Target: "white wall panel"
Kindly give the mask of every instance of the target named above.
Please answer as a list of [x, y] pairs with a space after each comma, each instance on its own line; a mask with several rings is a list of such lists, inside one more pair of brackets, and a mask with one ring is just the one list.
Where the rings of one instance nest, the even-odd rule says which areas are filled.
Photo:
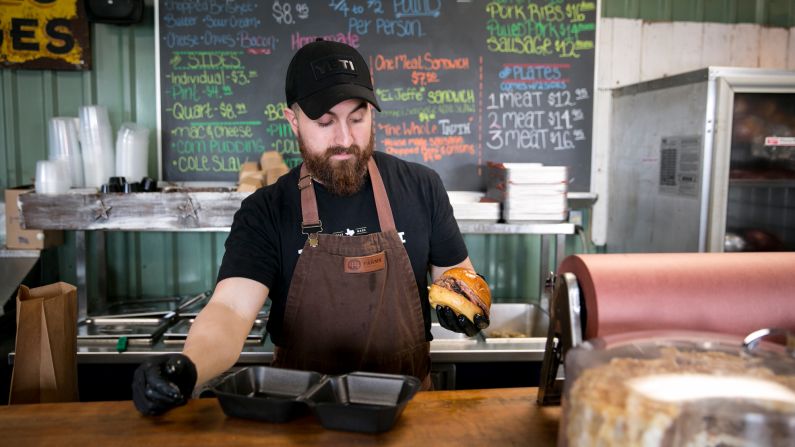
[[596, 76], [595, 83], [597, 87], [605, 87], [610, 88], [613, 76], [613, 52], [615, 48], [613, 41], [613, 31], [615, 19], [601, 19], [597, 28], [596, 59]]
[[[597, 28], [596, 65], [597, 73], [595, 81], [596, 87], [594, 93], [594, 113], [593, 144], [591, 167], [591, 191], [597, 194], [598, 198], [593, 208], [594, 214], [605, 215], [607, 211], [607, 193], [608, 189], [607, 176], [610, 134], [609, 129], [609, 117], [611, 106], [611, 90], [613, 67], [613, 51], [620, 51], [613, 42], [614, 19], [601, 19]], [[606, 239], [604, 228], [600, 228], [596, 233], [592, 225], [592, 239], [601, 245]]]
[[787, 69], [795, 70], [795, 27], [789, 28], [789, 35], [787, 53]]
[[671, 35], [673, 27], [671, 23], [661, 22], [647, 22], [642, 24], [641, 33], [641, 51], [640, 56], [641, 60], [640, 75], [640, 79], [652, 79], [670, 75], [672, 67], [671, 63], [672, 57], [672, 42]]
[[731, 37], [732, 25], [708, 23], [704, 24], [701, 49], [701, 66], [704, 67], [712, 65], [721, 66], [725, 66], [730, 65]]
[[672, 43], [672, 47], [671, 56], [669, 61], [670, 69], [669, 73], [680, 73], [695, 70], [702, 67], [701, 58], [701, 47], [704, 28], [704, 24], [696, 22], [672, 22], [670, 39]]
[[731, 26], [734, 28], [731, 33], [730, 46], [730, 65], [742, 67], [757, 67], [759, 64], [759, 31], [761, 27], [755, 24], [737, 24]]
[[640, 73], [642, 29], [642, 22], [638, 20], [624, 19], [614, 19], [612, 40], [614, 47], [612, 53], [612, 78], [609, 83], [613, 87], [621, 85], [625, 85], [634, 83], [640, 80]]
[[759, 36], [759, 67], [779, 69], [786, 69], [787, 65], [788, 52], [787, 51], [788, 41], [790, 33], [788, 29], [780, 28], [761, 28]]

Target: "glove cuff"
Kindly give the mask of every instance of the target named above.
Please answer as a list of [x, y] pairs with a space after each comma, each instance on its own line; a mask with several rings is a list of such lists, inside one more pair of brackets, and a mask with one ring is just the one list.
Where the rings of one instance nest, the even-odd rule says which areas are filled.
[[197, 381], [197, 370], [195, 365], [190, 358], [180, 353], [172, 356], [165, 365], [165, 374], [176, 384], [186, 401], [190, 398]]

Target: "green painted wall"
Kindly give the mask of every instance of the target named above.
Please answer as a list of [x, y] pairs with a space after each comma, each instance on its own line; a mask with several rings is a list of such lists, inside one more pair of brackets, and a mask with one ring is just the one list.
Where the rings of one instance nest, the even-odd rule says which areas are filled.
[[732, 23], [753, 23], [768, 26], [789, 28], [795, 26], [795, 0], [602, 0], [602, 17], [641, 19], [649, 21], [682, 21]]

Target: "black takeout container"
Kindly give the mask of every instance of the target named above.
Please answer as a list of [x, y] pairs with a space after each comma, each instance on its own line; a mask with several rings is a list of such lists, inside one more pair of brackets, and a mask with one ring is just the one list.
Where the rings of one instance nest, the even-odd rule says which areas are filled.
[[231, 416], [273, 422], [286, 422], [305, 414], [310, 407], [323, 427], [329, 429], [373, 433], [383, 432], [392, 428], [408, 402], [421, 387], [420, 381], [412, 376], [362, 372], [333, 376], [313, 372], [261, 366], [245, 368], [224, 378], [212, 388], [225, 414]]
[[324, 427], [330, 429], [374, 433], [383, 432], [391, 429], [409, 401], [420, 388], [420, 381], [412, 376], [359, 372], [336, 376], [325, 376], [321, 382], [302, 397], [310, 406]]
[[225, 414], [231, 416], [273, 422], [285, 422], [305, 414], [308, 409], [306, 404], [298, 398], [312, 387], [318, 384], [323, 376], [318, 373], [313, 372], [259, 366], [245, 368], [223, 379], [213, 389]]

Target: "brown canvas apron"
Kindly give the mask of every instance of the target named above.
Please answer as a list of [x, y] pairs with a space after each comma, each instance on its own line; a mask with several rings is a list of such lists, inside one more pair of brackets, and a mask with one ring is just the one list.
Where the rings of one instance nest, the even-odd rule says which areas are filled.
[[407, 253], [396, 229], [388, 198], [377, 166], [371, 157], [368, 164], [381, 232], [353, 237], [323, 234], [312, 181], [304, 164], [301, 169], [299, 184], [301, 190], [302, 230], [309, 235], [294, 271], [287, 299], [283, 325], [284, 345], [276, 347], [272, 366], [315, 371], [327, 374], [339, 374], [355, 371], [368, 371], [412, 375], [423, 381], [423, 389], [430, 389], [429, 373], [430, 369], [429, 344], [425, 339], [424, 321], [415, 278]]

